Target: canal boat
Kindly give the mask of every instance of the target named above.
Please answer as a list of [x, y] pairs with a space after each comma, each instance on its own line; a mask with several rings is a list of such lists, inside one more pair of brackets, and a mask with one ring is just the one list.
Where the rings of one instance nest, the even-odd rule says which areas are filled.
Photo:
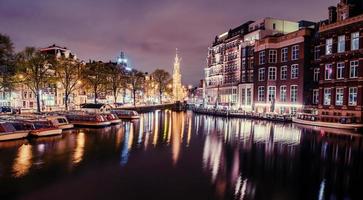
[[13, 140], [26, 138], [29, 134], [30, 130], [18, 130], [14, 127], [12, 123], [6, 122], [0, 122], [0, 141]]
[[120, 120], [119, 118], [116, 114], [108, 113], [106, 114], [102, 114], [102, 115], [106, 120], [111, 122], [111, 124], [118, 124], [122, 122], [121, 118]]
[[70, 129], [74, 127], [74, 125], [70, 123], [69, 122], [65, 116], [57, 115], [55, 116], [47, 116], [46, 119], [50, 121], [54, 126], [63, 130]]
[[30, 131], [30, 135], [38, 137], [51, 136], [55, 135], [59, 135], [62, 133], [62, 129], [55, 127], [50, 121], [46, 120], [27, 120], [22, 122], [27, 123], [28, 123], [33, 126], [33, 130]]
[[100, 114], [93, 114], [81, 112], [77, 112], [79, 113], [70, 113], [66, 115], [67, 118], [73, 125], [78, 126], [82, 126], [99, 127], [103, 127], [111, 125], [111, 121], [108, 121], [105, 117]]
[[295, 117], [291, 120], [295, 123], [313, 126], [326, 127], [330, 128], [343, 129], [347, 129], [356, 130], [361, 129], [363, 128], [363, 124], [351, 123], [330, 122], [325, 122], [318, 120], [317, 121], [318, 117], [317, 116], [312, 114], [300, 113]]
[[140, 117], [139, 113], [135, 111], [131, 110], [112, 110], [112, 113], [117, 115], [119, 117], [117, 118], [124, 119], [128, 119], [130, 120], [135, 119], [139, 119]]

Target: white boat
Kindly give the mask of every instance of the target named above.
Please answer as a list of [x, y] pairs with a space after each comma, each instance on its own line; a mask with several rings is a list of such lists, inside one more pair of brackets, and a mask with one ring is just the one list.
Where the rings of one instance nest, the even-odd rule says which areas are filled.
[[29, 135], [29, 131], [31, 130], [16, 130], [14, 126], [11, 123], [7, 122], [1, 122], [0, 125], [0, 141], [12, 140], [25, 138]]
[[68, 122], [67, 118], [64, 116], [48, 116], [47, 119], [48, 120], [57, 128], [59, 128], [63, 130], [68, 129], [70, 129], [74, 127], [74, 125]]
[[139, 113], [135, 112], [137, 111], [129, 110], [112, 110], [112, 113], [117, 115], [119, 117], [117, 118], [124, 119], [139, 119], [140, 117]]
[[306, 120], [295, 118], [294, 118], [291, 120], [295, 123], [296, 123], [313, 126], [327, 127], [331, 128], [344, 129], [358, 129], [363, 128], [363, 124], [352, 124], [354, 123], [348, 124], [338, 123], [328, 122], [314, 121], [310, 120]]
[[111, 125], [111, 121], [106, 120], [105, 117], [99, 114], [91, 114], [85, 113], [81, 112], [83, 113], [77, 113], [67, 114], [66, 116], [69, 121], [76, 126], [85, 126], [98, 127], [102, 127]]

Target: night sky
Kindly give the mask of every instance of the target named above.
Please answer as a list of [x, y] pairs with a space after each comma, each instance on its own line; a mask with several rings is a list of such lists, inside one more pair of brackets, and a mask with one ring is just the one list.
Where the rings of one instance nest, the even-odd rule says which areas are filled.
[[215, 36], [237, 26], [246, 21], [266, 17], [284, 18], [290, 20], [298, 20], [302, 19], [317, 21], [328, 17], [327, 6], [336, 5], [339, 0], [178, 0], [51, 0], [0, 0], [0, 33], [10, 35], [17, 51], [21, 51], [25, 46], [45, 47], [54, 43], [62, 46], [66, 46], [81, 59], [88, 61], [89, 59], [106, 61], [115, 60], [121, 50], [125, 51], [135, 68], [150, 72], [157, 68], [162, 68], [171, 72], [176, 47], [178, 48], [183, 59], [181, 67], [183, 83], [188, 84], [196, 84], [203, 76], [207, 53], [207, 48], [213, 40]]

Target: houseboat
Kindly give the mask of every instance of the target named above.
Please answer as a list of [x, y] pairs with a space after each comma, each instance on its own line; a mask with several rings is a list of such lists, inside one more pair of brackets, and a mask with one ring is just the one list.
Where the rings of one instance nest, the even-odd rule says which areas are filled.
[[22, 130], [18, 130], [14, 127], [12, 123], [8, 122], [0, 122], [0, 141], [12, 140], [26, 138], [29, 134], [30, 130], [26, 129]]
[[139, 119], [140, 117], [139, 113], [135, 112], [137, 111], [129, 110], [113, 110], [111, 111], [114, 115], [115, 114], [119, 117], [117, 118], [124, 119], [128, 119], [130, 120], [135, 119]]

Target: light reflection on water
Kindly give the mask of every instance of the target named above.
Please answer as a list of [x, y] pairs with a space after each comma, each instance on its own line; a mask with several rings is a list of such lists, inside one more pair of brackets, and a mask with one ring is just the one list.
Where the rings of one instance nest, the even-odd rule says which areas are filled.
[[[178, 176], [187, 177], [181, 182], [175, 182], [175, 192], [183, 188], [187, 191], [191, 190], [194, 192], [184, 192], [188, 199], [193, 199], [193, 194], [218, 199], [312, 199], [337, 198], [353, 199], [359, 193], [351, 188], [362, 183], [362, 137], [354, 135], [339, 135], [324, 131], [301, 127], [291, 124], [273, 123], [265, 121], [255, 121], [243, 119], [226, 119], [194, 114], [190, 112], [182, 113], [167, 111], [157, 111], [141, 115], [141, 119], [134, 121], [125, 121], [118, 125], [101, 129], [75, 129], [57, 137], [50, 137], [0, 143], [0, 187], [12, 188], [0, 191], [0, 197], [27, 195], [32, 191], [51, 182], [56, 183], [62, 178], [96, 166], [98, 170], [107, 164], [117, 169], [122, 168], [128, 169], [128, 173], [135, 174], [131, 180], [127, 178], [127, 182], [145, 182], [145, 175], [138, 175], [141, 171], [151, 171], [159, 176], [157, 183], [162, 188], [170, 185], [169, 179], [178, 180]], [[120, 175], [103, 176], [109, 182], [126, 179]], [[132, 193], [136, 193], [141, 188], [132, 188], [122, 192], [130, 197]], [[200, 181], [205, 180], [206, 184], [202, 185], [194, 181], [197, 173]], [[156, 158], [161, 160], [160, 169], [154, 168]], [[123, 187], [119, 185], [108, 185], [108, 188]], [[169, 177], [164, 180], [164, 172], [168, 172]], [[60, 174], [49, 180], [53, 173]], [[199, 187], [204, 188], [197, 191], [191, 189]], [[152, 163], [152, 170], [145, 167]], [[19, 185], [17, 181], [24, 182], [24, 185]], [[169, 193], [173, 193], [173, 188], [169, 188]], [[114, 191], [121, 192], [119, 188]]]

